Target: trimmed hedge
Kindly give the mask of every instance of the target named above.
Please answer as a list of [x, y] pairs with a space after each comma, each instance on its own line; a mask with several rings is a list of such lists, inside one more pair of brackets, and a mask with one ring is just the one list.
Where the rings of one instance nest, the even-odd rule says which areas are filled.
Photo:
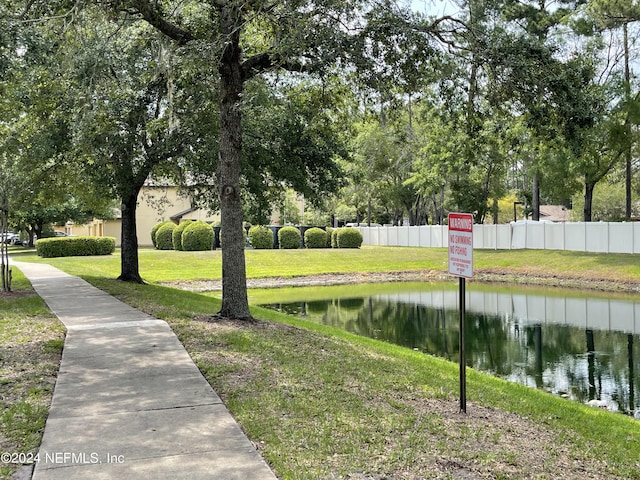
[[249, 242], [254, 249], [270, 249], [274, 248], [274, 238], [273, 231], [269, 227], [263, 226], [253, 226], [249, 229], [248, 234]]
[[342, 228], [337, 231], [336, 239], [338, 248], [359, 248], [362, 244], [363, 240], [363, 236], [357, 229], [349, 227], [345, 227], [347, 228]]
[[184, 251], [204, 251], [213, 249], [214, 235], [213, 227], [207, 223], [201, 220], [193, 222], [191, 222], [184, 230], [182, 234], [182, 247]]
[[171, 250], [174, 248], [173, 241], [173, 231], [177, 226], [172, 222], [166, 222], [158, 228], [155, 235], [156, 241], [156, 248], [160, 250]]
[[189, 221], [184, 221], [177, 225], [173, 230], [172, 234], [172, 238], [173, 248], [176, 250], [181, 251], [183, 250], [182, 237], [184, 230], [193, 222]]
[[37, 240], [35, 245], [37, 254], [44, 258], [76, 256], [111, 255], [115, 250], [116, 239], [112, 237], [93, 237], [81, 236], [79, 237], [63, 237], [45, 238]]
[[302, 236], [299, 229], [295, 227], [291, 226], [285, 226], [278, 231], [278, 237], [279, 245], [281, 249], [295, 249], [300, 248]]
[[319, 227], [314, 227], [305, 231], [304, 237], [306, 248], [327, 248], [327, 233]]

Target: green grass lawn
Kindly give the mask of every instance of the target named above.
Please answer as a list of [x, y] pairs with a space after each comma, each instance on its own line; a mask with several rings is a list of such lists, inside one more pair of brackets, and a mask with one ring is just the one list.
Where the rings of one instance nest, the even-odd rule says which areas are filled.
[[[254, 307], [252, 315], [269, 323], [209, 321], [220, 305], [216, 298], [154, 285], [131, 286], [112, 280], [98, 280], [96, 285], [123, 300], [169, 322], [207, 379], [279, 475], [290, 479], [345, 478], [538, 478], [542, 479], [617, 478], [640, 478], [640, 424], [635, 419], [594, 408], [468, 370], [468, 415], [458, 414], [458, 365], [394, 345], [352, 335], [343, 331]], [[357, 477], [357, 471], [371, 476]]]
[[[468, 416], [457, 413], [458, 370], [455, 364], [417, 352], [255, 307], [251, 311], [261, 322], [251, 323], [211, 319], [220, 306], [219, 299], [153, 284], [157, 282], [220, 278], [220, 252], [162, 252], [144, 249], [140, 253], [141, 274], [150, 285], [131, 285], [113, 280], [119, 273], [119, 256], [46, 260], [51, 264], [86, 279], [133, 306], [168, 321], [198, 366], [278, 475], [287, 479], [417, 479], [421, 478], [554, 479], [640, 479], [640, 423], [632, 418], [590, 407], [468, 370]], [[247, 251], [248, 276], [252, 278], [341, 273], [418, 270], [446, 272], [446, 249], [367, 247], [358, 250], [311, 250]], [[476, 252], [476, 270], [521, 275], [538, 275], [636, 282], [640, 280], [640, 261], [631, 255], [602, 255], [542, 251]], [[19, 309], [8, 316], [18, 318], [26, 314]], [[25, 255], [19, 261], [43, 261]]]
[[[39, 446], [53, 391], [64, 340], [64, 327], [49, 311], [41, 298], [37, 296], [24, 276], [18, 270], [13, 271], [13, 287], [14, 293], [10, 296], [0, 295], [0, 452], [35, 454]], [[0, 478], [8, 478], [22, 465], [3, 461], [0, 465]]]
[[[404, 248], [365, 246], [359, 249], [246, 250], [247, 274], [248, 278], [285, 277], [337, 273], [411, 271], [430, 271], [447, 273], [447, 249]], [[504, 251], [476, 250], [474, 254], [475, 273], [498, 272], [513, 275], [540, 275], [554, 277], [613, 280], [624, 282], [640, 281], [640, 256], [627, 254], [600, 254], [572, 252], [532, 250]], [[221, 251], [197, 252], [160, 251], [152, 249], [141, 249], [139, 255], [140, 273], [146, 281], [155, 283], [182, 280], [220, 279], [221, 275]], [[104, 277], [118, 277], [120, 262], [119, 250], [115, 255], [103, 257], [93, 257], [90, 262], [81, 257], [56, 258], [44, 260], [32, 255], [23, 255], [16, 259], [23, 261], [39, 261], [49, 263], [74, 275]]]

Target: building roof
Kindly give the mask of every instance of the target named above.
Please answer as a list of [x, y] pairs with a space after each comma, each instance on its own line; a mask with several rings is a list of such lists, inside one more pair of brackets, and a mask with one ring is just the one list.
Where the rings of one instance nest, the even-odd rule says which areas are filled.
[[172, 221], [179, 220], [185, 215], [186, 215], [196, 210], [195, 208], [191, 207], [187, 209], [170, 216], [170, 218]]
[[562, 205], [540, 205], [540, 220], [545, 220], [555, 222], [566, 222], [571, 220], [571, 211]]

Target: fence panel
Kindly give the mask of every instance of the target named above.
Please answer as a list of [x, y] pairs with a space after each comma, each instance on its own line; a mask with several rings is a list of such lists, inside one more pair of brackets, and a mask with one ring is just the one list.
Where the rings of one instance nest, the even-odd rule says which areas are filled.
[[591, 252], [608, 253], [608, 241], [609, 237], [608, 232], [608, 223], [588, 223], [585, 233], [586, 251]]
[[565, 250], [565, 223], [544, 223], [545, 231], [544, 248], [550, 250]]
[[[616, 223], [593, 223], [585, 222], [549, 223], [522, 222], [518, 223], [495, 225], [474, 225], [474, 249], [533, 249], [564, 250], [603, 253], [640, 253], [640, 222]], [[448, 226], [433, 226], [407, 226], [357, 227], [363, 235], [363, 244], [368, 245], [393, 246], [417, 246], [431, 248], [446, 248], [448, 244]]]
[[608, 238], [608, 251], [612, 253], [633, 253], [634, 249], [634, 227], [632, 223], [609, 223]]
[[575, 251], [586, 251], [586, 224], [582, 222], [570, 223], [565, 224], [565, 249]]
[[421, 235], [420, 237], [421, 229], [423, 227], [417, 226], [411, 226], [413, 227], [409, 227], [408, 236], [408, 245], [412, 247], [416, 247], [421, 246], [420, 239], [421, 241]]

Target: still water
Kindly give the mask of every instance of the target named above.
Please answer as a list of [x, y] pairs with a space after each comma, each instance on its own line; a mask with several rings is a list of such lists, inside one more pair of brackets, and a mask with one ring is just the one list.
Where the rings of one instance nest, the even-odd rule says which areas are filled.
[[[466, 354], [468, 367], [578, 401], [640, 417], [640, 399], [637, 393], [640, 386], [640, 300], [554, 290], [542, 291], [506, 289], [497, 290], [477, 285], [467, 285]], [[338, 296], [335, 289], [327, 289], [329, 298], [317, 300], [323, 287], [313, 289], [313, 302], [300, 297], [269, 307], [314, 321], [446, 358], [457, 362], [459, 341], [458, 285], [440, 284], [412, 285], [405, 288], [389, 285], [389, 293], [380, 292], [379, 286], [373, 295], [344, 296], [351, 287], [344, 287]], [[300, 289], [300, 294], [304, 296], [305, 289]]]

